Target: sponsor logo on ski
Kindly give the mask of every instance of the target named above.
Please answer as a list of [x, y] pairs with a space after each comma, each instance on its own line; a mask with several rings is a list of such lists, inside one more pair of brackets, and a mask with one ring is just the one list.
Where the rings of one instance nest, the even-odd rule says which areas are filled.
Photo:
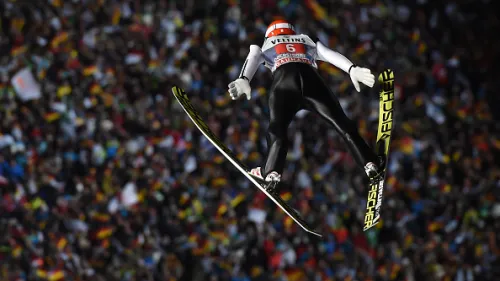
[[[381, 139], [383, 140], [389, 137], [392, 129], [393, 111], [394, 90], [388, 89], [385, 88], [385, 82], [384, 85], [384, 90], [382, 93], [381, 91], [382, 101], [383, 102], [382, 107], [383, 111], [382, 116], [382, 122], [380, 130], [382, 133]], [[390, 81], [392, 86], [394, 81]]]
[[377, 193], [378, 189], [377, 188], [377, 184], [372, 184], [369, 192], [367, 205], [366, 210], [365, 219], [365, 224], [364, 228], [365, 230], [369, 228], [373, 225], [374, 221], [374, 209], [376, 208], [377, 202]]
[[375, 208], [375, 217], [373, 220], [374, 225], [378, 220], [380, 216], [380, 210], [382, 205], [383, 191], [384, 185], [384, 181], [383, 179], [379, 181], [378, 189], [377, 202]]
[[377, 223], [380, 217], [380, 211], [382, 204], [383, 193], [384, 181], [382, 180], [376, 184], [372, 184], [369, 192], [367, 206], [364, 224], [365, 222], [364, 230], [368, 229]]

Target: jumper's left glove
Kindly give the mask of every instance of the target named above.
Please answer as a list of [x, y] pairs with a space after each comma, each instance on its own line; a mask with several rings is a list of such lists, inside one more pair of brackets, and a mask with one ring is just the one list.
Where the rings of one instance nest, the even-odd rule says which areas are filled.
[[360, 91], [360, 82], [371, 88], [374, 84], [375, 82], [375, 78], [374, 76], [369, 69], [356, 66], [352, 65], [349, 71], [350, 77], [355, 88], [359, 93]]

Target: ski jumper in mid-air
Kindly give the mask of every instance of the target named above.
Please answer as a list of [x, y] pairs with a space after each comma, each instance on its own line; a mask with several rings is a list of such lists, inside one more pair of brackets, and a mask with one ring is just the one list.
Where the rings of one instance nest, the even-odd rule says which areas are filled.
[[341, 54], [330, 49], [318, 41], [314, 42], [309, 36], [302, 34], [297, 34], [292, 24], [283, 20], [278, 20], [271, 23], [266, 31], [265, 38], [262, 48], [256, 45], [252, 45], [240, 73], [239, 78], [229, 84], [229, 92], [233, 100], [243, 95], [250, 99], [251, 95], [251, 88], [250, 83], [259, 66], [263, 64], [270, 69], [273, 75], [273, 80], [269, 93], [270, 122], [267, 134], [268, 153], [264, 168], [258, 167], [251, 170], [250, 174], [271, 183], [279, 182], [284, 168], [288, 146], [287, 129], [298, 110], [304, 109], [315, 112], [333, 126], [346, 142], [357, 164], [363, 168], [370, 179], [377, 177], [384, 163], [365, 142], [359, 133], [356, 124], [346, 116], [338, 100], [317, 72], [317, 60], [328, 62], [349, 74], [355, 89], [360, 92], [360, 83], [372, 88], [376, 79], [369, 69], [357, 66]]

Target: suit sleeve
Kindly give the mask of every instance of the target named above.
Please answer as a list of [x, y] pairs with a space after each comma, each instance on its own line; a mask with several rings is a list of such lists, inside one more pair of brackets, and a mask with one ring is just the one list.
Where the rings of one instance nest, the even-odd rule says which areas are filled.
[[262, 55], [262, 51], [260, 47], [256, 45], [250, 45], [250, 50], [240, 72], [239, 78], [244, 78], [248, 80], [250, 82], [255, 74], [258, 68], [264, 61], [264, 59]]
[[323, 61], [327, 62], [333, 65], [347, 73], [349, 73], [350, 68], [354, 65], [351, 61], [341, 54], [328, 48], [319, 41], [316, 41], [317, 55], [317, 59]]

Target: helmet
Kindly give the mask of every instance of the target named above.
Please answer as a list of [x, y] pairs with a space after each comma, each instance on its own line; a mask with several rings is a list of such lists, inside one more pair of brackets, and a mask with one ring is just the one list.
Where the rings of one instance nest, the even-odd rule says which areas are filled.
[[294, 26], [285, 20], [274, 20], [268, 27], [265, 36], [267, 38], [280, 35], [296, 35]]

